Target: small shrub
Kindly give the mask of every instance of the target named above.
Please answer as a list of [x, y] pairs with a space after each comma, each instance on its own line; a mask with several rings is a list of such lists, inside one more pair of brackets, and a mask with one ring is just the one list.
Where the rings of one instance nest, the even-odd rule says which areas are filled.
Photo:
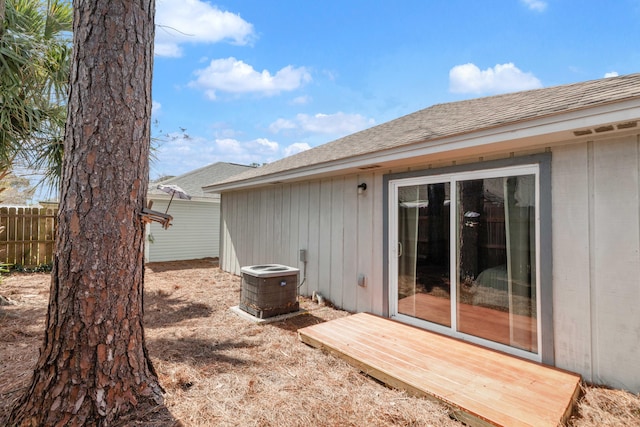
[[16, 264], [12, 266], [10, 271], [13, 272], [28, 273], [32, 273], [51, 272], [52, 268], [52, 263], [47, 263], [45, 264], [41, 264], [37, 266], [31, 267], [26, 267], [20, 264]]
[[12, 264], [0, 263], [0, 283], [2, 283], [3, 278], [3, 274], [9, 273], [10, 272], [9, 268], [11, 265]]

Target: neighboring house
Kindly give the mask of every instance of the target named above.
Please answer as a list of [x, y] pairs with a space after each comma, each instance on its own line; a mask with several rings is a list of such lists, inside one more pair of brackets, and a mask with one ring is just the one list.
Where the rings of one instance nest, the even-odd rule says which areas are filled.
[[[305, 279], [300, 293], [319, 292], [337, 306], [350, 311], [371, 312], [581, 374], [584, 379], [640, 393], [640, 133], [640, 73], [580, 83], [436, 105], [205, 187], [205, 191], [222, 193], [221, 268], [239, 275], [241, 266], [273, 262], [299, 267]], [[300, 250], [306, 250], [306, 263], [301, 262]]]
[[219, 195], [207, 194], [202, 191], [202, 186], [224, 179], [252, 168], [248, 166], [218, 162], [173, 178], [150, 184], [147, 199], [153, 202], [152, 210], [165, 212], [172, 196], [156, 188], [158, 184], [176, 184], [191, 196], [191, 200], [181, 200], [176, 197], [172, 200], [167, 213], [173, 217], [172, 225], [167, 229], [163, 229], [161, 225], [155, 222], [147, 224], [147, 236], [145, 248], [145, 258], [147, 262], [198, 259], [208, 257], [219, 257], [219, 233], [220, 199]]

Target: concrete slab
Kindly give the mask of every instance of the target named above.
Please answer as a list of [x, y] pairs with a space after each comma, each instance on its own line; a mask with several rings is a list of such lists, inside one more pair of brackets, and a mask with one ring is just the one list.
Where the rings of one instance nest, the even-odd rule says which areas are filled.
[[253, 315], [242, 310], [238, 306], [234, 306], [229, 309], [234, 313], [244, 319], [259, 324], [264, 324], [276, 322], [288, 319], [302, 314], [306, 314], [308, 311], [304, 309], [300, 309], [297, 311], [289, 313], [279, 315], [262, 319], [254, 316]]

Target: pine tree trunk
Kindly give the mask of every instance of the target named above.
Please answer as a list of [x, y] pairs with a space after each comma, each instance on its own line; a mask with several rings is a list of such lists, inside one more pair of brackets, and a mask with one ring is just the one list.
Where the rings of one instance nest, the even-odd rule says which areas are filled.
[[70, 82], [71, 86], [65, 141], [64, 169], [61, 188], [61, 203], [45, 339], [30, 388], [9, 417], [9, 425], [112, 425], [124, 416], [131, 416], [138, 408], [162, 405], [162, 391], [145, 349], [143, 322], [144, 227], [140, 219], [148, 183], [148, 158], [149, 152], [155, 0], [74, 0], [74, 48]]

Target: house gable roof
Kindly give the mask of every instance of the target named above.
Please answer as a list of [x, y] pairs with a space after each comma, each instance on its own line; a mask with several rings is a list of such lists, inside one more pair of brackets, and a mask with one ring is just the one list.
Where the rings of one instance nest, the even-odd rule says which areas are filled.
[[526, 91], [435, 105], [291, 156], [205, 187], [206, 191], [241, 187], [272, 176], [280, 176], [317, 165], [326, 164], [356, 157], [472, 133], [531, 122], [537, 120], [632, 100], [640, 99], [640, 74], [628, 75]]
[[150, 197], [155, 196], [168, 196], [166, 193], [156, 188], [158, 184], [173, 184], [177, 185], [193, 198], [213, 198], [212, 194], [203, 192], [202, 186], [206, 185], [227, 179], [233, 176], [254, 168], [250, 166], [222, 162], [218, 162], [186, 173], [185, 174], [150, 184], [148, 194]]

